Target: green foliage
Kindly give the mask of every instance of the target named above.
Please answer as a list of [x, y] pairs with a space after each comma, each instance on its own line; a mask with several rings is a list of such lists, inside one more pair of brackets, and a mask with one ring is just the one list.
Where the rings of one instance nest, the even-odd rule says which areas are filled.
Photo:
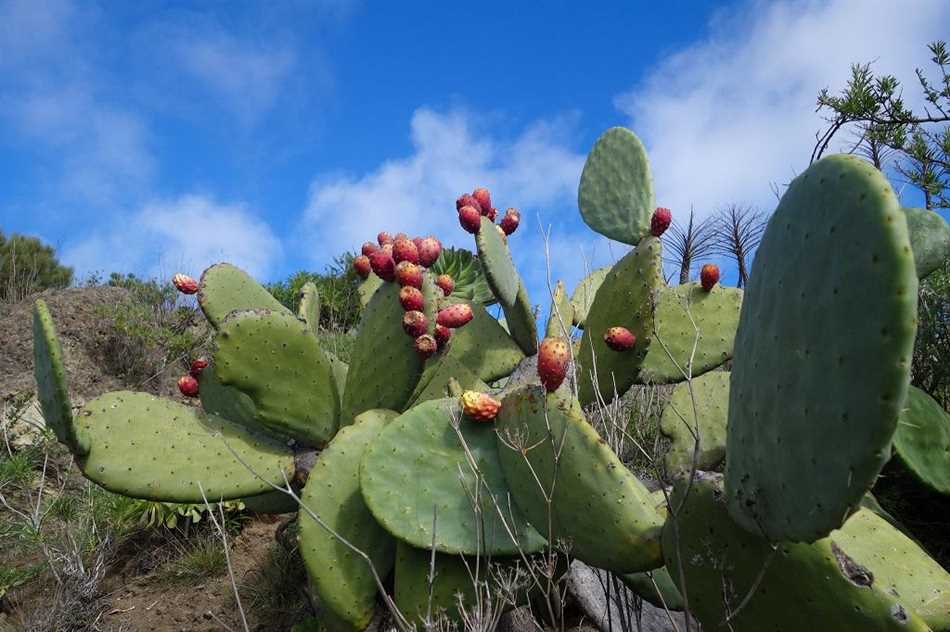
[[16, 302], [35, 292], [50, 288], [64, 288], [73, 281], [73, 269], [60, 264], [52, 247], [42, 243], [39, 239], [14, 233], [7, 237], [0, 230], [0, 302]]
[[[141, 499], [132, 499], [131, 503], [121, 509], [119, 515], [121, 519], [147, 529], [163, 527], [167, 529], [173, 529], [184, 524], [197, 524], [208, 518], [209, 506], [203, 503], [171, 503]], [[220, 506], [225, 512], [226, 524], [234, 525], [237, 519], [237, 515], [245, 509], [243, 501], [239, 499], [215, 503], [210, 506], [210, 511], [218, 512]]]
[[222, 541], [211, 535], [204, 535], [184, 545], [184, 549], [180, 555], [163, 566], [158, 573], [158, 579], [172, 583], [195, 583], [224, 574], [227, 570], [227, 560]]
[[338, 329], [347, 330], [358, 323], [361, 310], [358, 288], [362, 280], [353, 270], [352, 261], [355, 255], [351, 253], [344, 253], [333, 260], [323, 273], [300, 271], [293, 274], [285, 280], [267, 284], [266, 287], [276, 299], [293, 312], [297, 312], [300, 291], [307, 282], [314, 282], [319, 295], [321, 308], [320, 325], [323, 329]]
[[946, 409], [950, 409], [950, 258], [948, 258], [939, 269], [921, 281], [919, 292], [918, 315], [918, 329], [913, 358], [913, 384], [930, 394]]

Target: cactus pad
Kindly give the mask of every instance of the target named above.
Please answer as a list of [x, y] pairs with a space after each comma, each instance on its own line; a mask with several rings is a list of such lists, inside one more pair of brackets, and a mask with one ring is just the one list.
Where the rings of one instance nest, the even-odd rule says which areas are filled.
[[488, 383], [509, 375], [524, 358], [524, 354], [518, 345], [508, 334], [499, 322], [489, 314], [485, 308], [477, 304], [471, 304], [473, 311], [473, 318], [469, 323], [453, 332], [446, 355], [455, 359], [468, 368], [481, 379]]
[[[509, 514], [508, 489], [499, 463], [493, 425], [473, 422], [462, 418], [456, 398], [427, 401], [414, 407], [389, 424], [365, 452], [361, 468], [362, 492], [368, 506], [378, 521], [394, 536], [416, 547], [427, 548], [433, 544], [432, 524], [435, 511], [437, 522], [435, 548], [440, 552], [496, 555], [517, 553], [517, 547], [506, 531], [491, 497], [497, 502], [525, 551], [533, 552], [543, 547], [543, 540], [514, 509], [514, 516]], [[459, 436], [460, 432], [482, 476], [479, 510], [480, 516], [476, 515], [470, 495], [476, 491], [475, 479]]]
[[851, 156], [829, 156], [815, 163], [789, 185], [766, 229], [745, 295], [735, 346], [730, 394], [726, 480], [730, 514], [744, 528], [774, 541], [814, 541], [840, 526], [845, 516], [858, 505], [889, 456], [889, 446], [906, 398], [916, 326], [917, 278], [905, 220], [894, 193], [884, 176], [870, 164]]
[[378, 408], [401, 411], [408, 401], [422, 372], [423, 363], [413, 348], [413, 342], [404, 332], [401, 324], [403, 312], [398, 299], [399, 286], [394, 283], [384, 283], [376, 293], [364, 310], [360, 326], [360, 333], [352, 351], [342, 403], [341, 425], [348, 425], [355, 416], [364, 411]]
[[632, 591], [646, 601], [659, 608], [663, 608], [673, 611], [682, 611], [685, 607], [682, 596], [666, 567], [665, 566], [652, 571], [619, 575], [620, 580]]
[[361, 305], [366, 308], [375, 293], [385, 282], [378, 276], [371, 272], [366, 279], [361, 282], [357, 288]]
[[261, 494], [248, 497], [244, 497], [240, 499], [247, 511], [262, 514], [280, 514], [293, 513], [299, 511], [299, 506], [296, 500], [284, 491], [275, 490]]
[[202, 408], [206, 413], [217, 415], [253, 431], [266, 430], [257, 419], [256, 408], [252, 399], [237, 388], [223, 385], [217, 378], [213, 366], [209, 366], [202, 371], [198, 377], [200, 387], [199, 392]]
[[487, 305], [494, 303], [496, 299], [485, 279], [480, 262], [477, 257], [469, 251], [461, 248], [446, 248], [441, 251], [439, 258], [428, 270], [434, 275], [449, 274], [456, 284], [450, 296], [452, 299], [469, 301], [473, 303]]
[[[397, 545], [394, 578], [394, 600], [398, 609], [411, 623], [422, 624], [426, 617], [430, 615], [433, 620], [441, 613], [457, 624], [461, 623], [457, 595], [461, 595], [466, 607], [471, 608], [475, 599], [473, 577], [476, 570], [476, 561], [471, 559], [471, 574], [460, 556], [435, 553], [434, 574], [432, 574], [432, 551], [417, 548], [400, 541]], [[480, 580], [485, 580], [486, 569], [482, 568]], [[430, 602], [430, 574], [432, 581]]]
[[228, 263], [218, 263], [206, 269], [201, 276], [198, 304], [213, 327], [218, 328], [230, 312], [237, 310], [263, 309], [286, 313], [291, 313], [268, 291], [244, 271]]
[[608, 266], [593, 271], [584, 278], [580, 282], [575, 289], [570, 299], [573, 307], [573, 321], [576, 326], [583, 328], [591, 305], [593, 304], [597, 291], [609, 272], [611, 268]]
[[633, 132], [620, 126], [609, 129], [600, 136], [588, 156], [581, 177], [578, 195], [578, 202], [582, 218], [595, 231], [611, 239], [633, 245], [649, 234], [651, 218], [655, 208], [655, 202], [652, 177], [648, 159], [643, 145]]
[[[168, 502], [203, 503], [199, 482], [209, 501], [226, 500], [264, 493], [273, 489], [265, 480], [281, 486], [294, 475], [294, 456], [287, 447], [215, 415], [206, 414], [196, 408], [143, 393], [121, 391], [108, 393], [88, 402], [77, 418], [78, 432], [88, 439], [89, 452], [77, 460], [85, 476], [110, 491], [132, 497]], [[255, 472], [250, 471], [235, 457], [234, 452]]]
[[[662, 414], [660, 422], [660, 431], [673, 441], [664, 459], [665, 466], [670, 473], [688, 472], [693, 464], [695, 452], [695, 469], [709, 470], [719, 465], [726, 456], [726, 427], [728, 415], [730, 373], [716, 370], [691, 381], [692, 395], [690, 391], [690, 382], [683, 382], [674, 389], [670, 400]], [[697, 449], [694, 433], [698, 435], [699, 444]]]
[[[735, 632], [800, 632], [804, 630], [858, 630], [870, 632], [924, 632], [930, 629], [911, 609], [911, 599], [894, 597], [887, 588], [876, 582], [862, 565], [864, 561], [851, 557], [828, 538], [809, 544], [780, 543], [776, 545], [737, 526], [730, 517], [723, 496], [721, 476], [699, 472], [678, 515], [677, 529], [669, 519], [663, 530], [663, 550], [670, 573], [682, 592], [682, 583], [678, 570], [682, 564], [689, 608], [706, 630], [731, 630]], [[676, 483], [672, 499], [674, 507], [682, 503], [688, 482], [684, 480]], [[731, 612], [736, 613], [727, 626], [724, 622]]]
[[[620, 396], [634, 383], [646, 353], [652, 324], [652, 312], [656, 295], [664, 285], [661, 260], [661, 242], [653, 237], [647, 237], [613, 266], [603, 281], [588, 312], [578, 358], [578, 399], [585, 405], [595, 401], [599, 395], [608, 403], [613, 399], [615, 392]], [[622, 326], [630, 330], [637, 338], [637, 346], [625, 352], [614, 352], [603, 341], [603, 333], [612, 326]]]
[[[545, 530], [550, 520], [553, 538], [563, 538], [571, 542], [570, 555], [594, 566], [620, 573], [650, 570], [662, 566], [658, 537], [663, 522], [648, 491], [611, 450], [584, 417], [579, 404], [563, 389], [547, 395], [541, 386], [527, 385], [513, 391], [504, 398], [496, 421], [500, 459], [515, 502], [534, 525]], [[555, 451], [560, 449], [560, 460], [555, 467]], [[545, 500], [546, 495], [551, 497], [550, 507]]]
[[475, 375], [472, 371], [449, 355], [444, 355], [437, 361], [429, 364], [425, 370], [414, 393], [410, 399], [410, 407], [430, 400], [443, 398], [447, 396], [446, 391], [451, 380], [455, 379], [463, 390], [489, 391], [489, 386]]
[[520, 284], [515, 302], [511, 305], [502, 304], [506, 324], [511, 337], [526, 355], [534, 355], [538, 349], [536, 317], [531, 305], [525, 285], [519, 280]]
[[314, 335], [319, 335], [320, 314], [321, 310], [319, 293], [316, 286], [312, 281], [308, 281], [303, 286], [298, 296], [298, 317], [306, 323]]
[[556, 285], [553, 293], [552, 300], [547, 322], [545, 336], [560, 336], [566, 339], [570, 338], [573, 319], [573, 306], [566, 294], [564, 283], [559, 280]]
[[259, 422], [270, 432], [294, 438], [306, 445], [321, 446], [331, 439], [337, 428], [339, 415], [339, 398], [331, 366], [307, 324], [287, 313], [261, 310], [235, 311], [220, 324], [215, 340], [214, 360], [216, 376], [226, 386], [233, 386], [249, 396], [255, 405]]
[[479, 258], [487, 281], [493, 292], [503, 305], [512, 305], [516, 301], [519, 288], [520, 278], [514, 266], [509, 249], [493, 222], [483, 215], [481, 219], [481, 226], [476, 238]]
[[893, 444], [895, 450], [910, 469], [924, 483], [945, 494], [950, 494], [950, 415], [927, 393], [915, 387], [910, 387], [905, 408], [900, 417]]
[[37, 386], [37, 395], [46, 424], [52, 429], [58, 440], [68, 447], [72, 453], [78, 456], [88, 452], [88, 442], [77, 433], [73, 419], [62, 350], [53, 321], [46, 305], [41, 298], [34, 303], [33, 317], [34, 374]]
[[[376, 522], [366, 506], [360, 493], [359, 464], [364, 451], [388, 423], [398, 415], [395, 411], [371, 410], [358, 415], [353, 424], [341, 429], [331, 443], [317, 458], [301, 496], [301, 503], [320, 518], [324, 523], [370, 557], [377, 572], [385, 579], [393, 565], [395, 543], [391, 536]], [[306, 510], [301, 509], [299, 538], [301, 551], [313, 588], [322, 603], [336, 618], [347, 622], [355, 630], [362, 630], [368, 625], [375, 611], [377, 586], [366, 561], [320, 526]]]
[[653, 333], [637, 381], [643, 383], [671, 383], [685, 380], [684, 373], [692, 360], [691, 376], [696, 377], [719, 366], [731, 357], [738, 324], [743, 293], [740, 289], [717, 285], [707, 293], [697, 282], [663, 288], [658, 295], [651, 329]]
[[940, 215], [933, 211], [921, 208], [904, 208], [911, 244], [913, 250], [918, 278], [923, 278], [941, 266], [950, 255], [950, 226]]

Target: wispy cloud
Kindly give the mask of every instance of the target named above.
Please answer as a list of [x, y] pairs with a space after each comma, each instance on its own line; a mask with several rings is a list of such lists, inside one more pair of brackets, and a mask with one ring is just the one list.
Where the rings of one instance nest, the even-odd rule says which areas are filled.
[[222, 204], [207, 196], [191, 194], [174, 199], [150, 202], [120, 224], [108, 225], [66, 245], [62, 260], [76, 268], [80, 275], [97, 271], [130, 270], [165, 277], [177, 271], [184, 271], [197, 276], [207, 265], [225, 260], [235, 264], [258, 278], [267, 279], [282, 251], [282, 245], [268, 224], [243, 204]]
[[720, 14], [711, 24], [708, 38], [673, 54], [650, 71], [643, 82], [616, 100], [618, 107], [630, 117], [630, 126], [643, 138], [649, 150], [659, 203], [683, 214], [694, 203], [699, 214], [707, 214], [730, 202], [756, 204], [767, 209], [776, 203], [769, 184], [784, 185], [807, 166], [816, 133], [822, 122], [814, 110], [818, 89], [844, 87], [851, 63], [875, 61], [875, 71], [894, 74], [904, 81], [908, 98], [916, 91], [915, 67], [929, 64], [925, 43], [946, 36], [950, 18], [950, 4], [942, 0], [919, 0], [909, 4], [875, 0], [752, 2], [743, 5], [740, 11]]

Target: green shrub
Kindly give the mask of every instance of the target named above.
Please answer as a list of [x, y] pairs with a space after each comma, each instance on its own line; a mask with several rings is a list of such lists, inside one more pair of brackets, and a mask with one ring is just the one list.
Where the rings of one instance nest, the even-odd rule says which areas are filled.
[[0, 231], [0, 302], [17, 302], [33, 293], [49, 288], [67, 287], [71, 282], [73, 277], [73, 269], [59, 264], [52, 247], [44, 244], [37, 238], [14, 234], [7, 237]]
[[357, 289], [361, 280], [352, 267], [353, 253], [345, 253], [332, 261], [323, 274], [298, 270], [286, 280], [265, 285], [271, 294], [292, 311], [296, 311], [299, 293], [304, 284], [311, 280], [317, 287], [320, 299], [321, 311], [320, 326], [328, 330], [347, 330], [357, 324], [360, 316], [361, 306]]
[[913, 359], [913, 383], [930, 394], [946, 408], [950, 410], [950, 259], [946, 259], [942, 268], [934, 272], [921, 282], [919, 293], [918, 328]]

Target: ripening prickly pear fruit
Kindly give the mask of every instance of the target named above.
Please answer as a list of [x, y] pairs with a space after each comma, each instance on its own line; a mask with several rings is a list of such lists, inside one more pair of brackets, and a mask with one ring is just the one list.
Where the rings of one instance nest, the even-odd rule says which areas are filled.
[[450, 341], [452, 330], [443, 325], [437, 324], [434, 329], [434, 336], [437, 343], [437, 347], [441, 350]]
[[566, 376], [570, 358], [570, 351], [567, 341], [560, 337], [547, 337], [540, 343], [538, 354], [538, 374], [542, 384], [548, 392], [555, 391], [562, 383]]
[[400, 240], [400, 239], [409, 240], [409, 238], [407, 234], [403, 232], [398, 232], [393, 238], [393, 242]]
[[178, 383], [178, 388], [182, 394], [188, 397], [198, 397], [199, 393], [199, 384], [196, 378], [191, 375], [184, 375], [179, 378]]
[[520, 212], [515, 208], [508, 208], [499, 225], [506, 235], [510, 235], [516, 231], [520, 223]]
[[208, 360], [204, 357], [200, 357], [192, 360], [190, 367], [189, 373], [192, 377], [197, 378], [200, 374], [209, 364]]
[[427, 268], [434, 264], [439, 258], [441, 251], [441, 244], [439, 240], [433, 236], [429, 236], [421, 240], [418, 246], [419, 262], [421, 265]]
[[411, 240], [416, 247], [417, 251], [418, 253], [419, 251], [420, 253], [422, 244], [423, 238], [419, 236], [412, 238]]
[[408, 336], [415, 338], [427, 333], [428, 322], [424, 314], [420, 311], [407, 311], [403, 317], [403, 327]]
[[703, 265], [700, 272], [700, 277], [702, 288], [709, 293], [719, 280], [720, 274], [719, 265], [708, 263]]
[[379, 249], [379, 245], [367, 241], [362, 245], [361, 250], [361, 254], [367, 257]]
[[392, 236], [386, 231], [380, 231], [377, 236], [377, 240], [380, 246], [383, 246], [387, 244], [392, 244], [394, 240]]
[[473, 312], [471, 306], [465, 303], [458, 303], [447, 307], [439, 311], [437, 315], [436, 322], [439, 324], [452, 329], [458, 328], [468, 323], [473, 317]]
[[477, 234], [479, 231], [481, 223], [481, 215], [477, 209], [473, 206], [464, 206], [459, 211], [459, 221], [462, 227], [468, 232], [472, 234]]
[[495, 221], [497, 214], [497, 209], [493, 207], [494, 208], [491, 208], [489, 212], [485, 214], [488, 219], [493, 222]]
[[393, 245], [392, 243], [388, 243], [383, 245], [380, 249], [381, 251], [386, 253], [387, 254], [391, 257], [393, 253]]
[[[353, 258], [353, 267], [357, 274], [362, 278], [367, 278], [372, 269], [371, 261], [369, 257], [365, 255], [361, 255]], [[375, 252], [381, 252], [380, 250]]]
[[380, 249], [372, 254], [369, 258], [372, 270], [379, 277], [386, 281], [393, 281], [395, 277], [395, 264], [390, 254], [384, 249]]
[[399, 300], [401, 305], [405, 311], [422, 311], [424, 307], [424, 297], [421, 291], [415, 287], [406, 285], [400, 289], [399, 296]]
[[415, 264], [419, 261], [418, 251], [414, 243], [408, 239], [396, 239], [393, 244], [393, 259], [397, 264], [403, 261], [407, 261]]
[[443, 292], [444, 296], [449, 296], [454, 291], [455, 283], [452, 277], [447, 274], [442, 274], [436, 277], [435, 283]]
[[481, 213], [481, 207], [477, 200], [470, 194], [465, 193], [461, 195], [456, 201], [456, 208], [459, 212], [463, 206], [471, 206], [475, 208]]
[[402, 261], [395, 266], [395, 280], [401, 286], [409, 286], [421, 289], [423, 280], [421, 267], [408, 261]]
[[651, 234], [656, 237], [661, 236], [667, 229], [672, 221], [671, 212], [668, 208], [658, 207], [655, 210], [651, 220]]
[[198, 292], [199, 288], [198, 282], [193, 278], [187, 275], [181, 273], [177, 273], [173, 277], [172, 281], [174, 285], [179, 292], [190, 295]]
[[498, 413], [501, 407], [501, 403], [487, 394], [476, 391], [464, 391], [461, 397], [460, 401], [464, 414], [475, 421], [482, 422], [488, 422], [494, 420]]
[[636, 342], [636, 336], [626, 328], [618, 326], [614, 326], [606, 330], [603, 337], [605, 344], [614, 351], [622, 352], [628, 350], [634, 346]]
[[431, 335], [425, 334], [416, 338], [414, 344], [414, 348], [416, 352], [422, 359], [426, 359], [433, 355], [438, 350], [436, 339]]
[[485, 187], [478, 187], [472, 193], [472, 197], [479, 203], [481, 210], [481, 214], [487, 216], [492, 212], [493, 208], [492, 206], [490, 192]]

